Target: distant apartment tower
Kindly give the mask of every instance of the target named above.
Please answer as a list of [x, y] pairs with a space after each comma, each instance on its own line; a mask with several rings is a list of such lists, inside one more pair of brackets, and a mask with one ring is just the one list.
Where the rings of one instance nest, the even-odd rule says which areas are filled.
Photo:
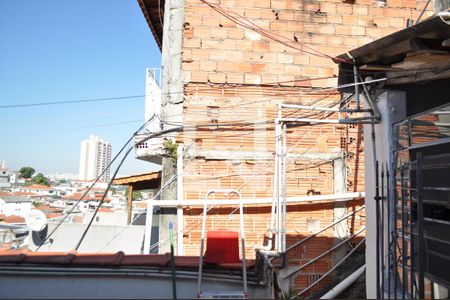
[[[111, 144], [99, 137], [94, 135], [90, 135], [89, 139], [81, 141], [80, 161], [79, 172], [79, 180], [95, 180], [106, 168], [109, 164], [111, 160], [111, 155], [112, 149]], [[101, 177], [99, 181], [109, 181], [110, 177], [110, 171], [108, 168]]]
[[1, 159], [0, 160], [0, 169], [5, 169], [6, 168], [6, 164], [5, 160]]

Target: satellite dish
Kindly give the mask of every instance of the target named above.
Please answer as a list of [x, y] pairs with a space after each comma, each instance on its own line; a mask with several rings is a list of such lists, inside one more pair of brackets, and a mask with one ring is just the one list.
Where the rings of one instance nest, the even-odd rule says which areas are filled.
[[39, 232], [46, 228], [47, 223], [47, 219], [45, 215], [42, 211], [34, 209], [30, 211], [30, 212], [26, 218], [26, 224], [32, 231], [36, 231]]

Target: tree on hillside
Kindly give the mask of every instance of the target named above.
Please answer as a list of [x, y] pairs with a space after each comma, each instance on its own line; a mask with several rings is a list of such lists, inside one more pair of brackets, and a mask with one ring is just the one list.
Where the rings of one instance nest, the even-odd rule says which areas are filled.
[[48, 186], [50, 185], [48, 180], [42, 173], [38, 173], [35, 177], [33, 177], [32, 181], [37, 184], [47, 185]]
[[25, 179], [31, 178], [34, 173], [35, 173], [35, 169], [31, 167], [22, 167], [19, 171], [19, 177], [22, 178], [27, 178]]
[[[133, 200], [135, 200], [142, 199], [143, 197], [142, 192], [138, 191], [133, 191]], [[128, 186], [125, 190], [125, 194], [127, 199], [128, 199]]]

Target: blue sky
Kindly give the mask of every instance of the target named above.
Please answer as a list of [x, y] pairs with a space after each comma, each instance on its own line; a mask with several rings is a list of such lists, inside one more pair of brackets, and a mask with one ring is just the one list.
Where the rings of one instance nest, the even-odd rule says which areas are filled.
[[[37, 1], [0, 1], [0, 105], [16, 104], [136, 95], [145, 94], [145, 67], [160, 67], [160, 52], [136, 1], [103, 0], [53, 1], [41, 0]], [[78, 173], [80, 142], [91, 134], [99, 135], [111, 143], [114, 155], [144, 120], [144, 98], [126, 100], [47, 106], [0, 109], [0, 159], [6, 160], [7, 168], [18, 169], [23, 166], [30, 166], [43, 173], [63, 172]], [[156, 168], [149, 163], [136, 160], [132, 153], [118, 174], [129, 174], [151, 171]], [[130, 122], [125, 124], [80, 129], [78, 128], [119, 122]]]

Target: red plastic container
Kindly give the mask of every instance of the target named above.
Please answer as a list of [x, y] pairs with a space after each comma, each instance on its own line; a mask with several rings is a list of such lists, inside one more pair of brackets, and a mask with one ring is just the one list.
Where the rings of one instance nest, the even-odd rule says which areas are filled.
[[238, 232], [233, 231], [219, 230], [214, 231], [207, 231], [207, 244], [206, 251], [204, 257], [204, 262], [211, 264], [238, 263], [240, 262], [239, 255], [239, 236]]

